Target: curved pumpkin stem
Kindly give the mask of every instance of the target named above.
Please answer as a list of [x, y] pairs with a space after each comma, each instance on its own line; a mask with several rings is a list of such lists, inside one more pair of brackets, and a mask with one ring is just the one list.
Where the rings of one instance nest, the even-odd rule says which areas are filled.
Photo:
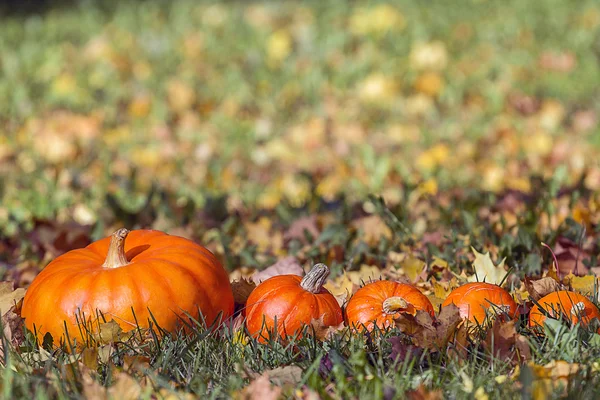
[[330, 271], [328, 267], [324, 264], [321, 263], [314, 265], [312, 269], [305, 275], [300, 284], [303, 289], [312, 293], [316, 294], [320, 292], [325, 281], [329, 275]]
[[408, 302], [401, 297], [396, 296], [392, 297], [386, 299], [383, 303], [383, 311], [387, 314], [392, 314], [404, 309], [408, 308]]
[[110, 244], [108, 249], [107, 256], [103, 265], [104, 268], [118, 268], [129, 264], [125, 252], [124, 247], [125, 239], [130, 232], [127, 228], [123, 228], [118, 230], [112, 234]]

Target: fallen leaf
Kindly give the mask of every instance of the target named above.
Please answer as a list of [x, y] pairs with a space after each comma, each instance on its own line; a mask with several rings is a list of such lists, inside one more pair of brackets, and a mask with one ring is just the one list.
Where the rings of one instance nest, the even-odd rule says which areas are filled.
[[26, 293], [26, 289], [22, 288], [14, 289], [14, 283], [5, 281], [0, 283], [0, 315], [4, 315], [19, 302], [22, 300]]
[[285, 242], [295, 239], [299, 241], [304, 244], [308, 244], [307, 233], [313, 240], [317, 239], [320, 234], [317, 223], [317, 218], [313, 215], [296, 219], [290, 226], [284, 234], [283, 237]]
[[[13, 307], [2, 315], [2, 322], [4, 338], [13, 348], [18, 349], [25, 341], [24, 319], [15, 312], [15, 308]], [[4, 341], [0, 340], [0, 360], [5, 360], [4, 347]]]
[[114, 379], [116, 381], [108, 390], [108, 397], [112, 399], [127, 400], [134, 400], [139, 399], [142, 393], [142, 388], [140, 384], [130, 375], [124, 372], [119, 372]]
[[504, 259], [496, 266], [492, 261], [489, 252], [484, 254], [480, 253], [472, 247], [472, 250], [475, 255], [475, 260], [473, 261], [474, 275], [468, 277], [468, 282], [485, 282], [499, 285], [503, 282], [506, 283], [506, 278], [507, 273], [504, 267]]
[[312, 332], [316, 338], [322, 341], [327, 339], [344, 329], [345, 325], [343, 321], [338, 326], [333, 326], [325, 325], [323, 321], [323, 315], [318, 319], [312, 319], [309, 328], [309, 332]]
[[99, 323], [99, 328], [97, 332], [94, 332], [94, 336], [97, 341], [105, 344], [117, 342], [121, 340], [121, 334], [123, 330], [119, 324], [114, 320], [110, 320], [109, 322], [103, 323]]
[[532, 280], [526, 277], [525, 278], [524, 283], [530, 298], [536, 301], [550, 293], [556, 291], [560, 290], [564, 287], [552, 277], [548, 276], [537, 280]]
[[366, 283], [379, 279], [381, 276], [382, 271], [376, 266], [372, 266], [363, 264], [358, 271], [353, 271], [345, 272], [333, 280], [328, 282], [323, 286], [335, 296], [344, 300], [356, 291], [360, 287]]
[[281, 397], [282, 393], [282, 388], [274, 386], [270, 381], [268, 376], [262, 375], [253, 381], [245, 388], [241, 391], [239, 399], [248, 400], [277, 400]]
[[419, 358], [423, 353], [423, 349], [407, 342], [406, 337], [396, 336], [387, 339], [391, 345], [391, 349], [390, 358], [395, 362], [403, 363], [410, 359], [415, 358]]
[[595, 292], [598, 288], [598, 284], [596, 276], [592, 275], [580, 276], [576, 276], [571, 273], [564, 278], [566, 282], [570, 285], [573, 290], [582, 294], [587, 295]]
[[371, 215], [373, 216], [363, 217], [352, 222], [351, 226], [359, 232], [358, 238], [368, 244], [369, 246], [374, 247], [380, 242], [381, 237], [391, 241], [392, 235], [392, 231], [378, 215]]
[[517, 363], [523, 363], [531, 358], [531, 354], [529, 345], [525, 337], [517, 333], [514, 320], [503, 322], [497, 318], [492, 326], [487, 332], [486, 338], [483, 343], [488, 353], [502, 361]]
[[400, 314], [395, 318], [395, 322], [400, 331], [410, 336], [415, 345], [433, 351], [438, 351], [445, 348], [448, 343], [452, 338], [458, 326], [462, 320], [459, 313], [459, 308], [452, 304], [443, 308], [435, 321], [429, 313], [418, 309], [415, 316], [408, 314]]
[[251, 279], [255, 284], [259, 284], [269, 278], [279, 275], [284, 275], [288, 274], [301, 276], [304, 275], [304, 270], [296, 258], [292, 256], [289, 256], [278, 261], [274, 264], [261, 271], [256, 272], [252, 275]]
[[233, 294], [235, 303], [241, 305], [245, 304], [250, 294], [254, 289], [256, 287], [256, 283], [247, 280], [242, 278], [231, 282], [231, 287]]

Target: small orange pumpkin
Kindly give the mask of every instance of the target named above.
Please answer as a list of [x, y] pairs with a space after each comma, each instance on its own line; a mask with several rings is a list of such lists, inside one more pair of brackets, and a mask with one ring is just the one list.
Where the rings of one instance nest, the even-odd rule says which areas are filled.
[[544, 322], [548, 316], [556, 318], [565, 317], [574, 324], [581, 322], [583, 325], [587, 325], [593, 318], [600, 319], [600, 312], [597, 306], [586, 297], [581, 294], [575, 292], [562, 290], [550, 293], [539, 300], [540, 301], [531, 308], [529, 322], [530, 327], [543, 326]]
[[517, 318], [517, 306], [509, 292], [497, 285], [483, 282], [473, 282], [461, 286], [453, 290], [448, 296], [442, 304], [442, 307], [452, 304], [454, 304], [459, 308], [460, 316], [464, 319], [477, 324], [483, 324], [487, 317], [497, 315], [503, 318], [507, 315], [511, 319]]
[[[233, 314], [234, 301], [227, 273], [213, 254], [205, 248], [187, 239], [152, 230], [134, 230], [120, 229], [110, 237], [95, 242], [84, 248], [71, 251], [60, 256], [47, 265], [31, 284], [25, 296], [22, 307], [22, 313], [27, 329], [36, 332], [39, 341], [47, 332], [52, 335], [55, 343], [65, 342], [65, 322], [71, 340], [77, 339], [79, 344], [86, 341], [82, 334], [85, 328], [97, 331], [100, 312], [106, 321], [115, 320], [125, 332], [139, 327], [148, 327], [152, 316], [160, 327], [172, 332], [182, 325], [180, 320], [188, 314], [195, 318], [202, 318], [209, 325], [219, 317], [226, 318]], [[85, 322], [84, 329], [79, 325]]]
[[336, 299], [323, 285], [329, 274], [329, 268], [324, 264], [317, 264], [303, 278], [296, 275], [281, 275], [272, 277], [259, 284], [252, 292], [247, 300], [245, 309], [247, 329], [253, 337], [257, 337], [259, 341], [264, 342], [275, 332], [282, 340], [291, 335], [299, 334], [303, 327], [311, 323], [313, 319], [322, 319], [323, 326], [337, 326], [343, 322], [342, 311]]
[[428, 312], [433, 318], [434, 314], [434, 310], [433, 306], [427, 297], [418, 289], [411, 285], [390, 281], [380, 280], [368, 284], [359, 289], [352, 297], [345, 308], [346, 320], [347, 325], [359, 330], [363, 330], [372, 331], [376, 326], [381, 329], [385, 329], [393, 325], [395, 316], [400, 312], [405, 312], [415, 315], [417, 310], [422, 310]]

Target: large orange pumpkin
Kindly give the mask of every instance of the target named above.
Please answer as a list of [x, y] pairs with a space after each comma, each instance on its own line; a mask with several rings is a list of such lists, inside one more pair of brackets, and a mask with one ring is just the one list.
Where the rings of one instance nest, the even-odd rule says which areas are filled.
[[329, 268], [324, 264], [316, 264], [304, 278], [296, 275], [281, 275], [272, 277], [259, 284], [252, 292], [247, 300], [245, 309], [247, 329], [251, 335], [264, 342], [275, 334], [284, 339], [290, 335], [299, 334], [304, 326], [310, 324], [313, 319], [322, 319], [323, 326], [337, 326], [343, 322], [342, 311], [336, 299], [327, 289], [323, 288], [323, 284], [329, 274]]
[[405, 312], [415, 315], [417, 310], [422, 310], [428, 312], [433, 318], [434, 314], [434, 309], [428, 298], [418, 289], [411, 285], [395, 282], [382, 280], [370, 283], [359, 289], [352, 297], [348, 303], [345, 310], [347, 325], [359, 330], [364, 330], [371, 331], [376, 327], [383, 329], [393, 326], [394, 319], [399, 312]]
[[152, 230], [134, 230], [120, 229], [110, 237], [95, 242], [84, 248], [71, 251], [60, 256], [46, 266], [29, 287], [22, 306], [22, 312], [27, 328], [37, 333], [39, 340], [48, 332], [53, 336], [55, 344], [65, 339], [65, 323], [70, 338], [85, 342], [88, 334], [82, 335], [81, 324], [84, 316], [87, 329], [96, 330], [99, 322], [115, 320], [125, 332], [134, 329], [137, 323], [141, 327], [149, 327], [149, 320], [154, 319], [159, 326], [168, 331], [173, 331], [182, 325], [182, 319], [188, 314], [195, 318], [201, 318], [208, 324], [228, 317], [233, 313], [234, 301], [227, 273], [212, 253], [205, 248], [187, 239]]
[[550, 293], [539, 300], [531, 309], [529, 323], [530, 327], [543, 326], [544, 322], [548, 316], [555, 318], [565, 317], [574, 324], [581, 322], [583, 325], [587, 325], [594, 318], [600, 319], [600, 312], [596, 306], [586, 297], [578, 293], [570, 291], [559, 291]]
[[460, 286], [452, 291], [442, 304], [443, 307], [451, 304], [455, 304], [459, 308], [460, 316], [465, 319], [477, 324], [482, 324], [486, 321], [486, 317], [491, 317], [495, 315], [505, 318], [507, 316], [512, 319], [517, 318], [517, 306], [511, 295], [504, 289], [499, 286], [493, 284], [482, 282], [473, 282]]

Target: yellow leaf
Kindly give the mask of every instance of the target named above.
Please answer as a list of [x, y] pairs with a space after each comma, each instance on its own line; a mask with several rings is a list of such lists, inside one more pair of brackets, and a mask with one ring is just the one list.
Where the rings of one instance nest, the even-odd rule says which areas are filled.
[[581, 276], [583, 277], [576, 276], [572, 273], [571, 273], [565, 277], [570, 281], [572, 289], [575, 291], [585, 295], [589, 295], [590, 293], [594, 293], [597, 287], [597, 279], [594, 275]]
[[397, 95], [398, 86], [395, 80], [380, 73], [376, 73], [370, 75], [360, 82], [358, 86], [358, 93], [360, 100], [366, 103], [384, 103], [392, 101]]
[[347, 296], [353, 293], [355, 288], [359, 287], [368, 282], [379, 279], [381, 275], [381, 270], [376, 266], [371, 266], [362, 264], [360, 270], [356, 271], [345, 272], [334, 280], [328, 282], [323, 286], [327, 289], [336, 297], [342, 297]]
[[443, 70], [446, 66], [448, 62], [448, 57], [446, 47], [444, 43], [440, 41], [433, 41], [435, 42], [421, 43], [416, 44], [411, 51], [410, 56], [410, 65], [413, 70]]
[[409, 257], [402, 261], [399, 266], [411, 282], [415, 282], [423, 270], [425, 266], [425, 262], [417, 258], [413, 257]]
[[437, 97], [440, 93], [444, 87], [444, 81], [441, 75], [435, 72], [428, 71], [420, 75], [415, 82], [414, 86], [416, 91], [417, 91], [431, 97]]
[[489, 398], [489, 396], [485, 393], [485, 389], [481, 386], [475, 391], [474, 396], [474, 398], [477, 400], [488, 400]]
[[402, 30], [406, 25], [404, 16], [395, 8], [388, 4], [381, 4], [370, 9], [360, 8], [356, 9], [349, 21], [350, 31], [356, 35], [375, 34], [382, 34], [390, 30]]
[[477, 252], [472, 246], [472, 250], [475, 255], [475, 259], [473, 263], [475, 274], [467, 278], [469, 282], [484, 282], [495, 284], [499, 284], [504, 281], [507, 273], [504, 267], [504, 259], [496, 266], [491, 260], [489, 252], [484, 254]]
[[289, 32], [283, 29], [273, 32], [269, 37], [267, 43], [267, 57], [269, 64], [275, 66], [279, 65], [282, 61], [286, 59], [290, 53], [292, 48], [292, 39]]

